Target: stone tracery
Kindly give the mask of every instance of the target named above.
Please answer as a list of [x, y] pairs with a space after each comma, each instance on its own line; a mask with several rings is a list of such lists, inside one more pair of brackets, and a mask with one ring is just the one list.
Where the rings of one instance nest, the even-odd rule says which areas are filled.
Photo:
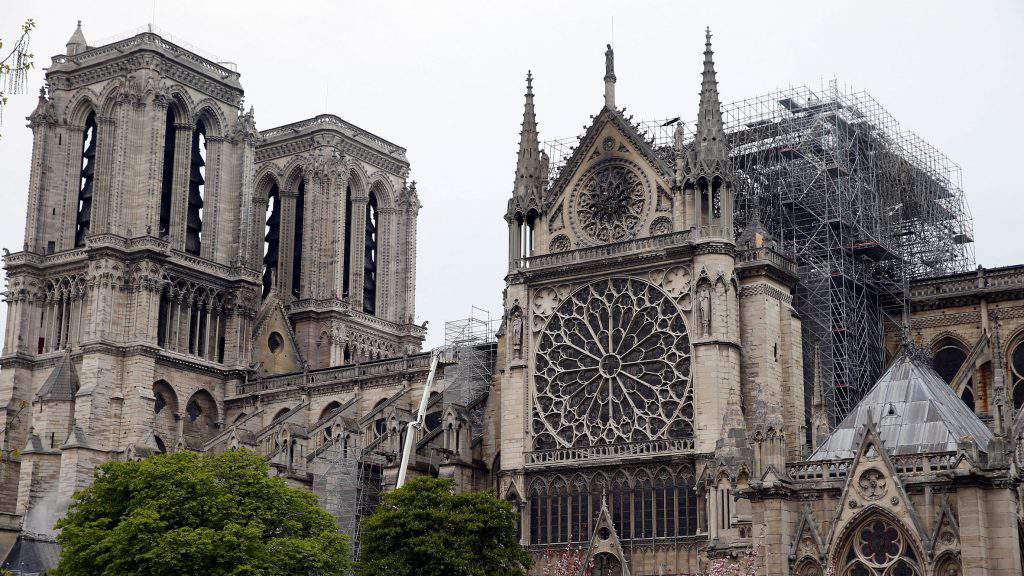
[[597, 242], [608, 242], [628, 239], [635, 236], [640, 226], [647, 203], [647, 186], [642, 177], [633, 167], [631, 162], [620, 160], [608, 160], [592, 168], [580, 181], [575, 198], [575, 218], [582, 232]]
[[652, 285], [635, 279], [612, 278], [587, 285], [562, 302], [555, 311], [540, 338], [536, 362], [534, 419], [535, 450], [564, 446], [578, 447], [603, 444], [691, 437], [693, 428], [692, 393], [690, 383], [690, 341], [684, 321], [669, 297]]

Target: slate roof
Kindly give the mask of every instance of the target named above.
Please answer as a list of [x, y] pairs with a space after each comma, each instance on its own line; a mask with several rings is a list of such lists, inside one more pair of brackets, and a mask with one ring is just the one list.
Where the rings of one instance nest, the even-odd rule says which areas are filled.
[[60, 363], [52, 371], [36, 394], [36, 398], [40, 400], [61, 400], [68, 401], [73, 400], [80, 387], [79, 380], [70, 355], [66, 354]]
[[811, 456], [808, 460], [828, 460], [853, 458], [857, 449], [857, 434], [871, 418], [876, 424], [887, 453], [894, 455], [957, 451], [958, 441], [964, 437], [972, 437], [980, 450], [987, 452], [993, 433], [955, 393], [925, 359], [903, 352], [892, 364], [875, 385], [836, 428], [829, 437]]

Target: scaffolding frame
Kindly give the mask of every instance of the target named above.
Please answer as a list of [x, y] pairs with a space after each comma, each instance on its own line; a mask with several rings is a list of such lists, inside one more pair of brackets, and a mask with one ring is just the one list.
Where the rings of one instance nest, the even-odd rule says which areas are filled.
[[[834, 80], [815, 91], [806, 86], [789, 87], [721, 106], [735, 174], [736, 236], [756, 218], [798, 265], [799, 277], [793, 303], [801, 318], [804, 367], [805, 409], [809, 418], [815, 375], [812, 359], [820, 349], [820, 383], [830, 424], [837, 424], [875, 383], [885, 363], [884, 324], [887, 320], [901, 326], [906, 286], [914, 279], [967, 271], [974, 267], [973, 224], [963, 193], [960, 167], [913, 132], [906, 130], [870, 93], [843, 88]], [[634, 124], [659, 157], [674, 165], [673, 135], [678, 119], [642, 121]], [[551, 161], [551, 174], [558, 174], [580, 140], [576, 138], [546, 141], [543, 146]], [[693, 131], [687, 130], [686, 146], [692, 145]]]
[[[736, 178], [736, 233], [756, 218], [798, 263], [799, 277], [793, 304], [803, 320], [803, 358], [813, 358], [815, 349], [820, 350], [820, 383], [830, 424], [837, 424], [875, 383], [885, 363], [884, 321], [901, 323], [907, 283], [918, 278], [962, 272], [974, 267], [973, 224], [963, 193], [960, 167], [913, 132], [907, 131], [873, 96], [863, 91], [841, 90], [834, 79], [824, 88], [793, 87], [724, 105], [722, 110]], [[815, 375], [812, 363], [804, 362], [805, 408], [809, 415]]]

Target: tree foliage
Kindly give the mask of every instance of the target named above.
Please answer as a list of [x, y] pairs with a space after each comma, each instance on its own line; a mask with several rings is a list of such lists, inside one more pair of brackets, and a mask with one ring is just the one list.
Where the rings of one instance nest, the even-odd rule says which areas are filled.
[[343, 576], [349, 567], [347, 543], [331, 515], [322, 509], [312, 493], [287, 486], [283, 478], [269, 476], [264, 457], [242, 450], [216, 455], [201, 455], [189, 452], [161, 455], [137, 462], [110, 462], [99, 467], [93, 484], [76, 494], [76, 501], [58, 525], [62, 556], [56, 573], [61, 576], [150, 576], [200, 574], [211, 576]]
[[455, 493], [452, 480], [420, 477], [412, 480], [403, 487], [384, 495], [381, 505], [364, 521], [361, 534], [361, 554], [356, 573], [363, 576], [524, 576], [531, 560], [529, 554], [519, 545], [517, 535], [518, 516], [510, 504], [495, 497], [493, 493], [477, 492]]
[[7, 52], [6, 56], [3, 56], [4, 42], [0, 37], [0, 80], [0, 122], [2, 122], [2, 114], [8, 100], [8, 95], [23, 93], [25, 86], [28, 72], [33, 66], [34, 55], [28, 52], [31, 32], [35, 27], [34, 19], [28, 19], [21, 25], [21, 32]]

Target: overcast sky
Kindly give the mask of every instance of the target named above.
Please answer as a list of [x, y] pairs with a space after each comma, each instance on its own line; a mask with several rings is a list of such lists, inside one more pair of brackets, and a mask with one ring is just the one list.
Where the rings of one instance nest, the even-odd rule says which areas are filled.
[[639, 118], [695, 117], [704, 27], [711, 26], [722, 101], [746, 98], [788, 85], [821, 85], [834, 77], [846, 85], [869, 91], [908, 129], [916, 132], [962, 166], [965, 191], [974, 218], [977, 263], [990, 267], [1024, 262], [1020, 163], [1024, 130], [1024, 81], [1021, 76], [1024, 49], [1024, 1], [808, 2], [758, 0], [749, 2], [703, 1], [458, 2], [424, 1], [390, 2], [141, 0], [110, 2], [0, 0], [0, 36], [7, 42], [25, 17], [37, 20], [31, 48], [38, 58], [28, 94], [11, 98], [0, 129], [0, 245], [15, 251], [22, 246], [31, 143], [23, 118], [31, 112], [49, 55], [61, 53], [79, 18], [89, 43], [123, 36], [152, 21], [176, 41], [239, 66], [247, 104], [254, 105], [260, 130], [329, 112], [406, 147], [424, 207], [420, 214], [417, 292], [417, 321], [430, 320], [429, 346], [443, 342], [443, 322], [467, 316], [472, 304], [500, 313], [508, 231], [502, 218], [512, 186], [526, 70], [533, 69], [541, 139], [576, 136], [602, 105], [604, 44], [612, 40], [616, 51], [617, 103]]

